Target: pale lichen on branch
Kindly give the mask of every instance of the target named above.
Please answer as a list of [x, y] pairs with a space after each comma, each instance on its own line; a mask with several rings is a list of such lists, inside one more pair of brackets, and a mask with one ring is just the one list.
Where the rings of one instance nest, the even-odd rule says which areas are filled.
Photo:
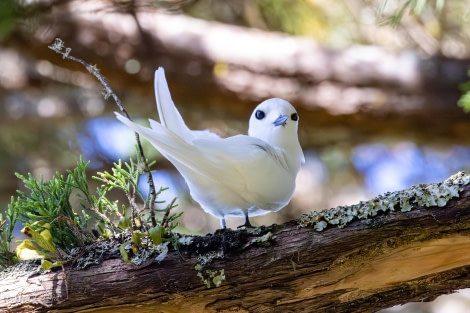
[[341, 228], [345, 226], [355, 219], [365, 219], [375, 216], [381, 212], [385, 213], [391, 211], [399, 210], [403, 212], [407, 212], [417, 207], [430, 207], [435, 206], [440, 207], [444, 207], [451, 198], [458, 197], [464, 185], [470, 183], [470, 176], [463, 172], [459, 172], [440, 183], [426, 184], [422, 184], [400, 191], [390, 192], [376, 197], [368, 201], [362, 201], [357, 204], [348, 206], [339, 206], [328, 210], [318, 211], [313, 211], [300, 217], [299, 222], [300, 227], [312, 226], [316, 231], [321, 231], [330, 225], [335, 225]]

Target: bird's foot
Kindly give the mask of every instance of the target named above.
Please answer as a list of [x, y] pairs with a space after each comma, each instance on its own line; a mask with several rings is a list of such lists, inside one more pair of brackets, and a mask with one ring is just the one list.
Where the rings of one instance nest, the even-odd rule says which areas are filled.
[[248, 228], [255, 228], [255, 227], [251, 225], [250, 220], [249, 222], [248, 214], [246, 214], [245, 217], [245, 222], [244, 224], [237, 227], [237, 229], [239, 229], [243, 227]]
[[220, 218], [220, 225], [222, 230], [225, 230], [226, 228], [226, 226], [225, 217], [221, 217], [223, 218]]

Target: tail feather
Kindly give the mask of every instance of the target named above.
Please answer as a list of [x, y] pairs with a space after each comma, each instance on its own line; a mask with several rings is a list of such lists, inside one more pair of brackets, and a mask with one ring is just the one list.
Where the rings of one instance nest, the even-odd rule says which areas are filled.
[[[194, 147], [176, 134], [155, 121], [149, 120], [153, 128], [148, 128], [135, 123], [119, 113], [115, 113], [118, 120], [119, 120], [147, 140], [162, 154], [172, 163], [178, 168], [181, 173], [188, 172], [189, 169], [194, 172], [204, 175], [204, 166], [197, 166], [200, 164], [198, 156], [192, 155], [195, 151]], [[185, 167], [186, 170], [181, 171], [181, 166]]]
[[173, 102], [171, 96], [167, 82], [165, 76], [164, 69], [160, 66], [155, 73], [154, 85], [157, 108], [159, 115], [161, 125], [169, 129], [180, 137], [186, 139], [191, 140], [192, 138], [191, 130], [186, 126], [182, 117]]

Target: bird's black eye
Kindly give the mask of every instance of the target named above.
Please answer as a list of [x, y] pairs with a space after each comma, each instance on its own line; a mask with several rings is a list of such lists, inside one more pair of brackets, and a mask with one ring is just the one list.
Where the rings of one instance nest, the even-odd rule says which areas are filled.
[[297, 113], [293, 113], [292, 115], [291, 113], [291, 118], [293, 121], [297, 121], [298, 119], [298, 114]]
[[255, 113], [255, 117], [259, 120], [263, 119], [265, 117], [265, 113], [263, 111], [259, 110], [258, 109]]

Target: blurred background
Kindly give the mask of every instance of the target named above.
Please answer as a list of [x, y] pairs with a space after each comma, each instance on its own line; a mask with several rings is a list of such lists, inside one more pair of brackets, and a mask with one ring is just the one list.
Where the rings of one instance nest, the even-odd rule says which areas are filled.
[[[111, 99], [105, 100], [102, 95], [102, 86], [79, 64], [66, 60], [48, 48], [58, 36], [71, 48], [70, 54], [98, 67], [134, 119], [157, 118], [153, 89], [153, 72], [159, 66], [164, 66], [173, 99], [189, 127], [195, 129], [210, 129], [224, 137], [246, 132], [249, 116], [256, 105], [266, 98], [281, 97], [291, 102], [300, 114], [299, 136], [307, 159], [298, 176], [296, 193], [289, 206], [280, 212], [252, 219], [254, 225], [281, 223], [297, 218], [304, 212], [355, 203], [385, 192], [406, 188], [415, 184], [441, 181], [457, 171], [470, 169], [470, 119], [457, 104], [460, 95], [459, 85], [467, 81], [470, 62], [470, 4], [466, 1], [272, 0], [25, 0], [2, 0], [0, 4], [0, 208], [5, 208], [20, 185], [14, 173], [30, 173], [45, 180], [74, 166], [81, 155], [90, 162], [90, 176], [99, 171], [109, 170], [113, 162], [135, 155], [134, 135], [114, 118], [113, 111], [119, 111]], [[195, 234], [204, 234], [218, 229], [219, 221], [204, 213], [190, 198], [182, 177], [147, 143], [143, 143], [149, 159], [156, 160], [154, 177], [157, 185], [171, 187], [160, 199], [169, 201], [178, 196], [179, 210], [184, 210], [178, 231]], [[229, 219], [228, 226], [233, 228], [241, 224], [243, 220]]]
[[[13, 173], [31, 173], [46, 180], [59, 171], [73, 167], [81, 154], [90, 162], [90, 176], [97, 171], [109, 170], [113, 162], [133, 156], [135, 141], [132, 133], [113, 117], [118, 108], [111, 99], [104, 100], [100, 83], [79, 64], [63, 58], [48, 48], [59, 36], [71, 50], [70, 54], [97, 66], [119, 96], [131, 116], [146, 123], [147, 118], [157, 119], [153, 88], [153, 72], [159, 65], [164, 67], [174, 100], [188, 125], [195, 129], [210, 129], [224, 137], [246, 132], [249, 116], [258, 103], [270, 97], [282, 97], [294, 104], [300, 115], [299, 136], [306, 155], [306, 162], [298, 176], [297, 190], [289, 207], [277, 213], [254, 219], [256, 225], [280, 223], [299, 217], [301, 213], [355, 203], [385, 192], [406, 188], [415, 184], [441, 181], [457, 171], [470, 167], [469, 118], [457, 104], [460, 94], [458, 86], [468, 80], [467, 71], [470, 64], [470, 6], [467, 1], [417, 1], [408, 6], [399, 1], [324, 1], [300, 0], [216, 1], [60, 0], [10, 1], [0, 3], [0, 204], [5, 207], [20, 186]], [[218, 228], [218, 220], [202, 212], [187, 194], [185, 183], [168, 162], [145, 142], [147, 157], [157, 160], [155, 176], [158, 185], [170, 187], [161, 200], [178, 198], [180, 209], [184, 210], [180, 231], [203, 234]], [[244, 221], [231, 219], [228, 226], [235, 227]]]

